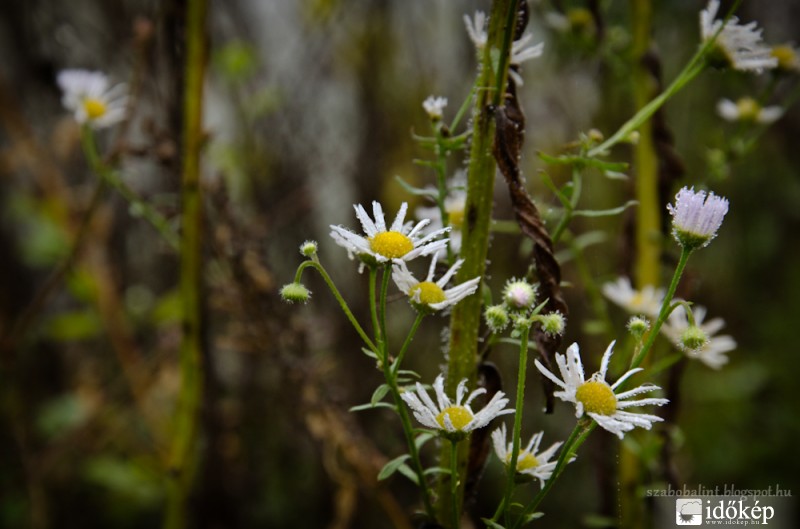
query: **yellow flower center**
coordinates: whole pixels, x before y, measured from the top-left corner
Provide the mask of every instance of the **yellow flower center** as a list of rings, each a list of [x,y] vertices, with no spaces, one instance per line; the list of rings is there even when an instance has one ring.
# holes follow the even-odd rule
[[[787,45],[780,45],[772,48],[771,53],[772,57],[775,57],[778,61],[778,68],[785,70],[791,70],[796,68],[797,60],[796,54],[792,47]]]
[[[638,291],[636,291],[631,298],[630,303],[632,307],[637,308],[641,307],[642,304],[644,300],[642,293]]]
[[[593,16],[589,10],[584,8],[573,8],[568,11],[567,16],[568,19],[572,28],[577,31],[582,31],[591,28],[594,23],[594,19]]]
[[[398,232],[390,231],[378,233],[369,239],[371,250],[382,256],[392,259],[399,258],[405,255],[413,249],[413,243],[409,237]]]
[[[519,452],[517,463],[517,472],[522,472],[526,470],[534,468],[540,465],[534,455],[526,451]],[[511,453],[509,453],[506,458],[506,463],[509,463],[511,458]]]
[[[747,120],[752,120],[756,119],[759,113],[760,109],[758,102],[751,98],[747,97],[738,100],[736,104],[740,119]]]
[[[449,406],[441,411],[436,417],[437,423],[443,428],[445,428],[445,415],[449,416],[451,422],[456,430],[462,430],[473,418],[472,413],[466,408],[462,406]]]
[[[93,120],[101,117],[106,114],[107,110],[106,104],[102,101],[97,99],[91,98],[86,98],[83,102],[84,109],[88,117]]]
[[[449,224],[452,228],[461,230],[464,220],[464,207],[449,209],[447,211],[449,219]]]
[[[419,293],[419,300],[422,304],[429,305],[445,301],[446,297],[444,291],[439,286],[432,282],[426,281],[418,284],[411,288],[409,292],[410,297],[414,297],[417,292]]]
[[[596,380],[589,380],[577,388],[576,393],[576,400],[583,403],[585,411],[604,415],[613,415],[617,409],[617,399],[610,386],[604,382]]]

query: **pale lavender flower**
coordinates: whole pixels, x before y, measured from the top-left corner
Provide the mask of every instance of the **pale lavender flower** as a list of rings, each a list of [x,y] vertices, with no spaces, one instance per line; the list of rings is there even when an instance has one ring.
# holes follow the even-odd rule
[[[729,203],[727,199],[714,195],[713,191],[707,194],[703,191],[694,192],[694,188],[683,187],[677,194],[675,205],[670,204],[666,207],[672,216],[673,234],[677,241],[685,248],[692,250],[706,246],[716,235],[728,210]]]

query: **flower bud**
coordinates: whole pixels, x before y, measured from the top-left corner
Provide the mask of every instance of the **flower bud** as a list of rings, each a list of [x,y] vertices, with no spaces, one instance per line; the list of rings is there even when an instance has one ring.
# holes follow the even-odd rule
[[[546,333],[552,336],[561,335],[564,331],[566,324],[566,318],[559,312],[554,312],[541,316],[539,319],[542,329]]]
[[[280,295],[283,300],[288,303],[300,302],[305,303],[310,299],[311,293],[303,284],[295,282],[294,283],[290,283],[283,286],[280,291]]]
[[[536,289],[524,280],[511,280],[506,285],[503,292],[503,300],[511,309],[525,309],[531,307],[535,301]]]
[[[628,321],[627,326],[630,333],[637,339],[641,339],[645,332],[649,330],[650,326],[650,322],[645,318],[638,316],[634,316]]]
[[[708,342],[708,337],[705,331],[695,325],[691,325],[680,335],[680,344],[683,349],[687,351],[697,351],[703,348]]]
[[[316,241],[308,240],[304,241],[300,247],[300,252],[303,256],[308,257],[312,257],[316,254],[318,250],[318,246]]]
[[[499,333],[509,324],[509,316],[503,305],[495,305],[487,308],[484,313],[485,320],[490,330],[494,333]]]

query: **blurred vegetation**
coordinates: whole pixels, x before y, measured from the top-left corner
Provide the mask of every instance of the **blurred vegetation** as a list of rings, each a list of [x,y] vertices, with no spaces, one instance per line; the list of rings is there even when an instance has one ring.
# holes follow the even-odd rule
[[[292,0],[212,2],[209,18],[211,45],[206,95],[205,208],[205,362],[208,380],[203,399],[200,474],[191,504],[193,527],[402,527],[417,495],[401,476],[377,485],[377,471],[404,448],[395,417],[376,411],[349,414],[347,408],[368,401],[379,378],[319,277],[308,277],[313,302],[300,308],[283,305],[276,295],[300,261],[296,246],[305,239],[319,240],[321,255],[357,315],[368,320],[366,281],[328,237],[328,224],[353,225],[352,204],[378,199],[392,212],[404,201],[424,205],[398,186],[395,175],[419,187],[432,183],[432,175],[411,162],[422,154],[410,135],[429,126],[420,102],[431,93],[448,97],[454,110],[467,95],[475,73],[473,49],[463,29],[462,14],[489,7],[485,2]],[[165,498],[165,450],[179,382],[180,302],[177,292],[177,256],[116,194],[104,193],[87,227],[80,228],[97,182],[81,154],[78,126],[61,106],[55,74],[73,66],[100,70],[129,85],[133,95],[129,123],[100,136],[102,151],[118,161],[127,184],[173,221],[178,217],[181,61],[180,19],[184,1],[12,0],[0,4],[0,336],[0,527],[158,527]],[[753,131],[721,120],[714,109],[719,98],[771,93],[775,103],[790,97],[798,81],[710,71],[668,103],[663,116],[686,172],[662,197],[665,204],[679,185],[706,185],[730,199],[731,210],[717,240],[693,260],[680,294],[710,308],[739,343],[729,365],[717,373],[696,362],[683,362],[674,424],[662,430],[674,450],[663,472],[662,437],[629,436],[626,440],[648,462],[648,487],[663,487],[668,482],[756,489],[774,485],[800,493],[800,462],[791,449],[800,435],[794,331],[800,316],[800,152],[800,111],[794,106],[745,153],[741,139]],[[525,65],[520,99],[529,119],[523,165],[531,193],[546,207],[557,203],[537,174],[544,167],[535,152],[558,153],[592,126],[608,134],[632,114],[629,22],[626,2],[539,2],[531,2],[534,42],[546,41],[545,56]],[[596,434],[546,502],[541,527],[598,525],[614,519],[616,439]],[[696,49],[698,1],[655,2],[654,52],[668,81]],[[631,271],[629,216],[576,220],[575,233],[603,230],[607,235],[586,250],[586,267],[604,280]],[[745,2],[739,18],[759,20],[769,43],[799,42],[800,2]],[[582,350],[601,352],[606,338],[592,335],[592,312],[576,266],[564,265],[570,316],[565,345],[580,339]],[[494,235],[490,285],[496,293],[505,279],[528,269],[517,237]],[[430,380],[441,365],[441,321],[423,326],[407,361]],[[629,180],[585,179],[586,208],[613,208],[631,198],[636,169]],[[486,471],[473,512],[485,516],[496,500],[502,476],[494,460]],[[565,437],[570,429],[557,416],[538,415],[536,424],[551,440]],[[503,373],[512,373],[515,349],[499,347],[492,357]],[[496,217],[511,218],[506,190],[496,188]],[[414,314],[398,306],[391,326],[403,333]],[[528,410],[542,409],[541,397],[532,383]],[[13,343],[5,341],[27,314],[32,318]],[[561,30],[551,22],[559,9],[570,24]],[[601,4],[602,20],[577,9]],[[550,177],[562,184],[570,175],[549,166]],[[612,311],[616,330],[622,335],[625,315]],[[50,294],[37,306],[37,294],[52,283]],[[676,254],[664,253],[666,275]],[[613,157],[627,160],[631,153],[622,147]],[[73,257],[74,240],[86,231]]]

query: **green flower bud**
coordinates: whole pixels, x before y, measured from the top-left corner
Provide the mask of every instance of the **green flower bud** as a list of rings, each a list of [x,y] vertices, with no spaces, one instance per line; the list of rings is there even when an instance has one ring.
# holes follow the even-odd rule
[[[650,322],[645,318],[638,316],[634,316],[628,321],[627,326],[630,333],[637,339],[641,339],[645,332],[649,330],[650,326]]]
[[[310,299],[311,293],[302,283],[289,283],[282,287],[280,291],[280,295],[283,300],[288,303],[300,302],[305,303]]]
[[[708,342],[708,337],[705,331],[698,327],[691,324],[681,335],[680,340],[680,344],[683,349],[687,351],[697,351],[703,348]]]
[[[316,241],[306,240],[300,247],[300,252],[303,256],[308,257],[312,257],[316,254],[318,250],[318,246]]]
[[[490,330],[494,333],[499,333],[509,324],[509,316],[507,310],[501,305],[495,305],[487,308],[484,313],[485,319]]]

